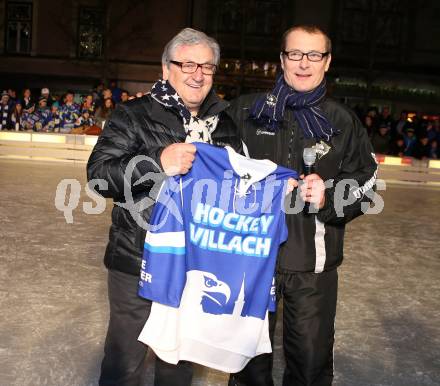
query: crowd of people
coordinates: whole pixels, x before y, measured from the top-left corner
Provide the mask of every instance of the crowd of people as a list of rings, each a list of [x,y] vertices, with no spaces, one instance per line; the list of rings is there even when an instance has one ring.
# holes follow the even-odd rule
[[[19,98],[15,89],[10,89],[2,91],[0,106],[0,130],[6,130],[84,134],[99,134],[105,122],[117,104],[144,95],[141,91],[135,95],[130,95],[128,91],[117,87],[116,82],[111,80],[109,87],[105,87],[103,83],[99,84],[92,92],[81,95],[79,103],[75,101],[78,96],[71,89],[60,96],[53,96],[47,87],[42,88],[39,96],[35,98],[29,88],[24,89]],[[371,108],[365,113],[358,111],[359,116],[368,134],[376,154],[413,157],[419,159],[440,159],[440,118],[426,120],[420,115],[409,117],[408,111],[402,110],[398,119],[394,119],[388,106],[384,106],[379,112],[377,108]]]
[[[376,109],[372,108],[365,114],[360,114],[360,117],[369,136],[376,154],[389,155],[403,157],[403,156],[412,157],[419,159],[438,159],[440,155],[438,144],[440,141],[440,121],[438,117],[431,119],[425,119],[419,113],[410,117],[407,111],[402,110],[398,119],[393,119],[389,107],[384,106],[379,113]]]
[[[102,83],[96,87],[93,91],[80,96],[80,100],[76,99],[78,95],[72,90],[68,90],[62,95],[52,95],[48,87],[42,88],[38,96],[33,95],[31,89],[25,88],[19,97],[17,91],[11,88],[2,92],[0,106],[0,130],[30,131],[37,132],[47,132],[81,134],[99,134],[104,122],[108,119],[116,104],[124,102],[135,97],[129,95],[128,91],[118,88],[115,82],[111,82],[107,89]]]

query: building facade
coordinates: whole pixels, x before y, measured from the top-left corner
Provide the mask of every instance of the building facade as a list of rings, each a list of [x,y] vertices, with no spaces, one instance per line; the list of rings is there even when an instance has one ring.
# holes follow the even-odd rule
[[[299,23],[316,24],[327,30],[333,41],[333,56],[329,79],[329,92],[351,104],[390,105],[394,111],[404,108],[434,113],[440,111],[440,39],[439,2],[434,0],[244,0],[170,0],[166,2],[125,0],[2,0],[0,4],[0,84],[2,88],[13,87],[19,89],[26,86],[37,88],[46,86],[54,90],[75,89],[81,91],[89,90],[101,80],[117,79],[120,86],[133,93],[140,91],[145,92],[161,73],[160,58],[164,45],[178,31],[188,25],[202,30],[218,39],[222,49],[222,61],[216,79],[218,91],[229,99],[241,93],[269,89],[279,68],[279,43],[281,35],[289,26]]]

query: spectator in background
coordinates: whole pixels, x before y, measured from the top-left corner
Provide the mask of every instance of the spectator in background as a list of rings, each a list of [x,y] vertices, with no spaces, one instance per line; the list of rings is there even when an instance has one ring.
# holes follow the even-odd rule
[[[123,103],[128,101],[129,99],[129,94],[127,90],[122,90],[121,95],[121,102]]]
[[[433,123],[433,121],[427,121],[426,126],[425,133],[428,138],[429,142],[431,142],[435,139],[437,138],[437,133],[435,130]]]
[[[13,126],[11,118],[13,110],[12,109],[9,103],[9,95],[7,91],[3,91],[1,95],[0,108],[0,130],[8,130],[12,128]]]
[[[414,147],[416,143],[415,131],[413,127],[408,125],[409,126],[405,129],[403,137],[404,137],[405,147],[404,156],[413,156],[413,153]]]
[[[91,94],[89,94],[84,97],[83,102],[81,108],[81,112],[82,114],[86,112],[88,112],[90,116],[93,116],[95,113],[96,108],[95,107],[95,103],[93,99],[93,95]]]
[[[371,142],[375,153],[378,154],[385,154],[383,155],[389,154],[390,150],[390,145],[391,139],[390,132],[389,134],[390,129],[384,120],[379,126],[378,131],[374,132],[371,138]]]
[[[403,135],[406,127],[408,123],[408,113],[406,110],[402,110],[400,114],[400,118],[394,124],[392,135],[395,137],[398,135]]]
[[[413,152],[412,156],[418,159],[427,159],[430,157],[431,151],[431,146],[429,142],[429,139],[423,132],[416,142],[414,146]]]
[[[45,132],[51,131],[50,130],[50,123],[52,119],[51,109],[47,106],[47,101],[45,97],[41,96],[39,99],[39,105],[37,110],[36,113],[37,120],[35,122],[34,127],[34,131]]]
[[[51,120],[49,123],[49,131],[52,132],[59,132],[60,130],[60,120],[59,107],[59,103],[56,101],[52,104],[51,109]]]
[[[75,125],[79,129],[78,133],[81,133],[89,127],[93,126],[95,123],[95,105],[93,100],[93,96],[90,94],[85,96],[81,107],[81,115],[78,119]]]
[[[377,125],[378,117],[378,111],[376,107],[369,107],[366,115],[370,116],[372,119],[374,124]]]
[[[404,136],[402,135],[397,135],[392,141],[390,147],[390,152],[389,154],[394,156],[403,157],[406,148],[405,143]]]
[[[438,141],[435,139],[433,141],[432,139],[430,146],[431,144],[429,158],[432,159],[436,159],[440,158],[440,154],[438,145]]]
[[[110,99],[113,100],[113,96],[112,92],[109,88],[105,88],[102,93],[102,94],[101,98],[97,101],[95,101],[95,105],[96,109],[103,106],[106,99]]]
[[[436,133],[436,138],[437,142],[440,142],[440,119],[437,118],[433,120],[433,128]]]
[[[41,97],[45,98],[47,102],[47,107],[50,108],[55,101],[55,99],[51,96],[49,88],[45,87],[41,89]]]
[[[60,123],[60,133],[70,133],[73,128],[74,128],[77,121],[80,115],[80,106],[74,102],[74,91],[68,90],[65,96],[65,104],[61,107],[59,111]]]
[[[416,115],[412,117],[413,127],[415,131],[415,137],[420,138],[424,135],[424,131],[426,130],[426,121],[423,117],[423,114],[420,112],[416,112]]]
[[[392,117],[390,113],[390,110],[388,106],[383,106],[381,114],[378,117],[378,123],[379,127],[384,124],[389,128],[391,128],[392,127],[394,122]]]
[[[15,89],[9,88],[8,88],[7,92],[10,98],[10,100],[16,101],[17,100],[16,91]]]
[[[117,86],[117,84],[116,80],[111,80],[110,83],[109,89],[111,90],[112,94],[112,99],[114,104],[116,104],[120,102],[121,100],[122,89]]]
[[[23,113],[22,102],[20,101],[16,101],[15,105],[14,110],[11,117],[12,123],[12,128],[16,130],[17,131],[22,131],[25,129],[23,119]]]
[[[31,94],[31,90],[28,88],[27,88],[23,90],[23,94],[22,105],[24,112],[27,113],[31,114],[34,112],[35,108],[35,102],[34,102]]]
[[[24,112],[23,117],[24,126],[27,131],[36,131],[39,129],[36,125],[37,121],[38,123],[39,118],[37,114],[37,109],[36,109],[31,112]]]
[[[101,99],[102,99],[102,95],[104,88],[105,88],[104,83],[100,82],[95,88],[92,92],[94,103],[95,101],[95,105],[99,104]]]
[[[112,99],[113,101],[113,94],[110,88],[107,88],[103,90],[102,98],[103,102],[105,99]]]
[[[94,125],[95,123],[95,104],[93,100],[93,96],[92,94],[88,94],[83,98],[83,102],[81,108],[81,115],[78,119],[76,123],[76,127],[80,128],[86,128]]]
[[[95,116],[96,124],[99,127],[103,127],[104,122],[108,119],[111,113],[114,109],[114,105],[112,99],[110,98],[106,98],[103,105],[97,109]]]
[[[376,131],[376,127],[373,119],[370,115],[366,115],[364,118],[364,126],[366,130],[369,137],[371,138],[372,136]]]
[[[16,92],[14,89],[10,88],[7,91],[7,92],[9,96],[9,105],[12,110],[13,111],[15,107],[16,102],[17,104],[17,99]]]

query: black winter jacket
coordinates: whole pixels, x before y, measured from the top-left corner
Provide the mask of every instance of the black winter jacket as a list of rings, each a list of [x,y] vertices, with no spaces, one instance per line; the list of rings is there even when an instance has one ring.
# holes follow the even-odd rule
[[[149,221],[157,189],[165,175],[157,173],[161,171],[160,157],[162,150],[168,145],[185,141],[186,135],[181,119],[177,112],[166,108],[147,95],[120,105],[113,112],[97,142],[89,159],[87,167],[88,180],[99,179],[106,181],[107,186],[90,183],[96,191],[106,198],[112,198],[115,204],[112,211],[112,224],[110,229],[109,240],[105,253],[104,262],[107,268],[135,275],[139,274],[146,229],[145,223]],[[220,99],[211,91],[202,105],[198,115],[202,119],[219,113],[219,122],[212,136],[213,144],[221,146],[229,145],[237,151],[242,153],[242,144],[233,121],[224,111],[228,104]],[[132,172],[125,176],[127,170],[132,168]],[[133,205],[142,206],[136,209]]]
[[[367,133],[353,112],[336,102],[326,98],[321,106],[333,127],[339,129],[340,133],[334,136],[329,143],[325,144],[330,146],[329,151],[317,160],[315,166],[316,173],[331,186],[325,192],[326,199],[324,207],[316,214],[306,215],[301,211],[295,209],[296,196],[297,189],[293,192],[290,206],[296,214],[287,214],[286,220],[289,231],[288,239],[280,250],[277,270],[291,272],[319,272],[332,269],[341,264],[343,257],[343,241],[345,224],[363,213],[369,205],[374,194],[373,190],[376,177],[377,165]],[[282,129],[276,133],[267,131],[264,127],[258,126],[254,120],[248,118],[250,109],[259,94],[241,96],[232,103],[228,112],[241,130],[243,139],[252,158],[267,158],[278,164],[294,169],[301,174],[303,170],[303,148],[315,145],[317,140],[305,138],[294,117],[292,110],[286,108]],[[340,197],[343,191],[346,202],[334,198]],[[347,178],[347,185],[337,183]]]

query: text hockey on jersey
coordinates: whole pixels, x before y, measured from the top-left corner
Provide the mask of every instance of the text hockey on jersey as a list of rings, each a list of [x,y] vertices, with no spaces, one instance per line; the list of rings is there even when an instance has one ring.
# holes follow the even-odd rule
[[[262,257],[268,257],[270,252],[272,238],[268,237],[258,237],[257,235],[263,234],[268,234],[269,227],[273,220],[274,215],[261,215],[261,217],[257,217],[242,215],[235,213],[227,213],[223,210],[219,208],[213,207],[207,204],[199,203],[196,210],[193,218],[193,222],[189,222],[190,228],[190,242],[203,249],[208,249],[212,251],[218,251],[243,255]],[[231,232],[245,235],[234,235],[228,238]],[[212,229],[209,228],[220,228],[224,231]],[[208,228],[201,226],[203,225],[210,227]],[[255,234],[255,236],[248,235]]]

